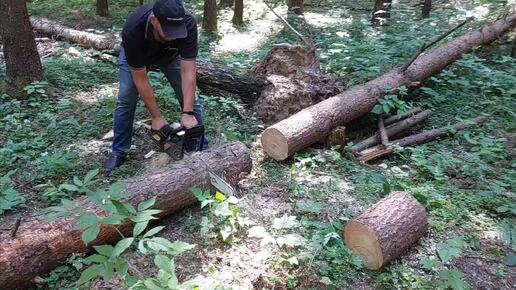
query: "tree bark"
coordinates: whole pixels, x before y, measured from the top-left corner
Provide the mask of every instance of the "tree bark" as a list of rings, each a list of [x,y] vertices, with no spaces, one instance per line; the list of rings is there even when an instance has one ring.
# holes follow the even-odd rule
[[[431,110],[426,110],[420,113],[419,113],[412,117],[403,120],[386,127],[386,133],[388,138],[390,139],[397,134],[427,120],[431,115]],[[372,136],[361,141],[352,147],[352,152],[358,152],[373,146],[379,144],[381,140],[381,137],[379,131]]]
[[[0,232],[0,289],[16,289],[29,286],[34,278],[47,272],[64,262],[73,253],[79,253],[90,252],[93,245],[109,244],[117,241],[121,237],[113,226],[103,226],[99,235],[89,246],[85,246],[81,239],[82,231],[74,229],[74,221],[70,219],[60,219],[53,222],[46,222],[43,215],[34,215],[22,219],[15,238],[11,238],[10,232]],[[198,155],[202,161],[195,156],[175,163],[156,172],[130,179],[126,183],[126,192],[130,194],[129,200],[134,205],[153,197],[157,199],[154,208],[163,210],[160,217],[169,215],[197,202],[190,190],[194,187],[210,189],[210,177],[207,166],[216,174],[224,178],[231,184],[235,185],[237,181],[249,173],[252,165],[249,149],[241,143],[230,143],[213,150],[206,151]],[[78,198],[74,202],[88,212],[99,214],[99,209],[84,198]],[[131,234],[133,223],[127,222],[117,228],[124,234]],[[13,226],[15,222],[11,221],[4,225]]]
[[[392,2],[392,0],[376,0],[372,16],[371,22],[373,27],[378,27],[383,25],[387,22],[390,17],[390,10]]]
[[[394,152],[394,145],[404,147],[417,145],[426,143],[447,135],[451,132],[449,127],[444,127],[442,128],[434,129],[426,131],[393,141],[391,146],[375,146],[364,150],[358,153],[359,157],[359,161],[363,162],[367,162],[371,160],[379,158]],[[480,116],[469,121],[475,124],[480,124],[485,121],[485,117]],[[465,128],[466,124],[461,122],[454,125],[453,128],[458,131]]]
[[[430,14],[432,6],[432,0],[424,0],[422,8],[422,18],[428,18]]]
[[[304,0],[288,0],[288,10],[293,12],[298,15],[302,15],[304,12]]]
[[[43,69],[30,23],[25,0],[2,0],[0,3],[0,34],[3,45],[3,49],[6,67],[6,73],[7,81],[10,86],[9,92],[21,96],[25,96],[21,93],[25,86],[29,84],[33,81],[43,79]]]
[[[105,17],[109,16],[108,1],[109,0],[97,0],[96,11],[98,16]]]
[[[512,43],[511,56],[512,58],[516,58],[516,36],[515,36]]]
[[[203,17],[202,28],[206,31],[212,33],[217,31],[217,11],[216,0],[205,0],[204,3],[204,8]]]
[[[243,0],[235,0],[234,14],[232,19],[232,23],[237,26],[239,26],[243,24],[243,13],[244,5]]]
[[[343,230],[346,246],[356,255],[361,257],[366,268],[375,270],[380,268],[390,261],[401,255],[420,238],[428,231],[428,219],[426,211],[410,193],[406,192],[394,192],[376,203],[359,216],[347,222]]]
[[[307,108],[268,128],[262,133],[261,140],[265,152],[271,157],[277,160],[284,160],[294,153],[324,139],[334,127],[344,125],[350,121],[368,113],[385,93],[383,89],[387,86],[394,88],[402,86],[412,86],[439,72],[476,46],[489,44],[511,29],[516,25],[516,13],[512,12],[504,18],[451,40],[437,48],[428,51],[419,56],[404,72],[397,68],[379,77],[364,84],[353,87],[342,93]]]
[[[200,88],[207,87],[214,87],[231,93],[239,96],[244,103],[251,104],[258,98],[266,81],[264,77],[235,72],[235,69],[213,63],[197,60],[197,83]],[[115,55],[118,55],[120,48],[119,40],[113,37],[112,38],[101,35],[90,33],[68,28],[54,21],[42,18],[32,18],[31,21],[35,30],[43,34],[52,36],[64,39],[70,42],[77,43],[83,46],[99,50],[113,50]]]
[[[221,8],[233,7],[234,5],[235,0],[220,0],[218,7]]]

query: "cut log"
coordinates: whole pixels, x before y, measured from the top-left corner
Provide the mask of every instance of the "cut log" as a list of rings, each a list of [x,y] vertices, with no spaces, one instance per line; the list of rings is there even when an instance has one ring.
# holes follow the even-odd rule
[[[513,28],[516,24],[516,14],[513,9],[507,16],[493,23],[455,38],[443,44],[439,47],[428,51],[418,57],[404,72],[397,68],[381,76],[362,85],[355,86],[344,92],[305,109],[290,117],[279,122],[268,128],[262,133],[261,140],[265,152],[271,157],[277,160],[284,160],[296,152],[324,139],[334,127],[344,125],[351,121],[368,113],[385,93],[384,87],[397,88],[403,86],[410,86],[415,83],[419,83],[437,73],[478,45],[489,44]]]
[[[381,200],[369,208],[359,216],[347,222],[343,229],[344,239],[347,247],[356,255],[361,257],[366,268],[375,270],[380,268],[387,263],[401,255],[428,231],[428,220],[426,211],[420,203],[408,192],[394,192]]]
[[[201,89],[205,86],[214,87],[238,95],[245,104],[252,104],[260,94],[265,83],[265,78],[258,76],[235,72],[235,69],[218,64],[197,60],[197,78],[198,84]],[[72,29],[62,25],[55,21],[43,18],[36,18],[32,17],[31,22],[34,30],[45,35],[49,35],[58,38],[90,48],[98,50],[108,50],[112,51],[117,57],[120,50],[120,40],[115,37],[111,37]]]
[[[450,127],[441,127],[443,128],[434,129],[426,131],[393,141],[391,146],[385,146],[381,145],[372,147],[364,150],[358,153],[359,157],[359,161],[366,162],[389,154],[394,152],[395,147],[394,145],[404,147],[417,145],[426,143],[447,135],[450,133]],[[483,123],[486,119],[482,116],[469,120],[469,123],[478,124]],[[456,124],[451,127],[455,130],[460,130],[464,129],[468,122],[461,122]]]
[[[378,120],[378,125],[380,137],[382,145],[386,146],[389,145],[389,137],[388,137],[384,123],[384,119],[380,116]]]
[[[110,244],[121,238],[114,226],[103,226],[99,235],[88,247],[84,245],[81,239],[82,231],[74,229],[74,221],[70,219],[60,219],[53,222],[46,222],[41,214],[23,218],[16,234],[16,238],[11,238],[10,232],[0,232],[0,289],[15,289],[24,288],[31,284],[34,277],[46,273],[60,264],[64,263],[72,253],[82,253],[91,251],[91,245]],[[157,199],[154,207],[163,211],[160,218],[169,215],[197,202],[190,189],[194,187],[210,189],[210,177],[207,166],[216,174],[225,178],[233,185],[250,172],[252,165],[249,149],[241,143],[228,143],[216,149],[203,152],[198,155],[202,161],[195,156],[175,163],[156,172],[130,179],[126,183],[126,191],[129,195],[130,202],[135,206],[141,202],[153,197]],[[78,198],[74,202],[79,205],[87,212],[100,214],[99,208],[82,198]],[[117,228],[124,234],[131,234],[133,223],[127,222]],[[6,227],[14,226],[15,221],[5,223]]]
[[[397,123],[392,124],[386,128],[386,133],[388,138],[392,139],[392,137],[399,133],[416,125],[425,121],[429,118],[431,114],[431,110],[426,110],[411,117],[403,120]],[[381,139],[380,132],[377,132],[372,136],[359,142],[352,147],[352,152],[358,152],[373,146],[380,143]]]

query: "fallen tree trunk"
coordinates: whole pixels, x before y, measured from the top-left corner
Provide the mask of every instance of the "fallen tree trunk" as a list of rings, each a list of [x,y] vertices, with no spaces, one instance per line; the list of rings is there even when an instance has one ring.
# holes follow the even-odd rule
[[[402,254],[428,231],[428,220],[426,211],[410,193],[406,192],[394,192],[376,203],[359,216],[347,222],[343,231],[344,239],[347,247],[356,255],[361,257],[366,268],[375,270],[380,268],[384,265]]]
[[[36,276],[46,273],[63,262],[73,253],[89,252],[92,245],[109,244],[121,238],[118,232],[113,226],[103,226],[97,238],[87,248],[81,240],[82,231],[74,229],[74,220],[69,218],[57,220],[53,222],[46,222],[43,214],[22,218],[20,225],[14,238],[11,237],[11,232],[0,232],[0,289],[17,289],[27,287]],[[207,165],[216,174],[225,178],[234,185],[241,178],[250,172],[252,165],[249,149],[240,143],[230,143],[213,150],[206,151],[198,155],[202,161],[195,156],[175,163],[161,170],[127,180],[125,191],[130,195],[129,200],[134,206],[153,197],[157,199],[154,208],[163,210],[159,217],[168,215],[197,202],[190,189],[196,187],[207,189],[211,187]],[[84,198],[79,198],[74,201],[87,212],[100,213],[99,209]],[[133,223],[127,222],[117,228],[124,234],[131,234]],[[13,221],[3,225],[14,226],[15,222]]]
[[[197,79],[200,89],[204,86],[215,87],[234,94],[239,95],[243,102],[247,104],[252,104],[260,94],[262,88],[266,83],[265,78],[258,76],[237,73],[234,69],[225,66],[207,62],[205,61],[197,60],[198,65],[197,72]],[[92,33],[77,30],[69,28],[49,19],[32,17],[31,22],[33,29],[40,33],[58,38],[90,48],[97,50],[107,50],[112,51],[117,57],[120,50],[120,45],[121,41],[115,37],[109,37]]]
[[[457,37],[438,47],[418,56],[414,62],[404,70],[396,68],[381,76],[362,85],[355,86],[344,92],[305,109],[288,118],[281,121],[268,128],[262,133],[261,140],[265,152],[271,157],[277,160],[284,160],[296,152],[324,139],[334,127],[344,125],[350,121],[368,113],[385,93],[384,88],[388,86],[395,88],[417,84],[439,72],[476,46],[491,43],[516,25],[516,13],[513,11],[504,18],[487,25],[478,30],[471,31],[462,36]]]
[[[429,118],[431,114],[431,110],[426,110],[411,117],[403,120],[397,123],[392,124],[386,128],[386,133],[388,138],[390,139],[397,134],[416,125],[425,121]],[[379,144],[381,140],[379,131],[372,136],[361,141],[352,147],[352,152],[358,152],[373,146]]]
[[[395,148],[393,145],[404,147],[417,145],[426,143],[447,135],[450,133],[450,127],[441,127],[443,128],[434,129],[426,131],[416,134],[397,140],[392,141],[391,146],[385,146],[381,145],[369,148],[362,151],[358,153],[359,157],[359,161],[366,162],[389,154],[393,152]],[[476,124],[480,124],[485,121],[485,117],[481,116],[470,120],[469,122]],[[456,124],[451,127],[455,130],[460,130],[464,129],[467,123],[461,122]]]

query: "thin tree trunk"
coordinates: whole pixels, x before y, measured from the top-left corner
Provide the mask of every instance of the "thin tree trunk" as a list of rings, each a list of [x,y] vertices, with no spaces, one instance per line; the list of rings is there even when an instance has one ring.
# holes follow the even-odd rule
[[[422,8],[422,18],[428,18],[430,14],[432,6],[432,0],[424,0],[424,2]]]
[[[235,0],[220,0],[218,7],[220,8],[224,8],[233,7],[234,5]]]
[[[516,58],[516,36],[515,36],[512,43],[511,57]]]
[[[69,218],[64,218],[51,222],[45,221],[45,215],[36,215],[23,217],[20,224],[15,237],[11,237],[11,231],[0,231],[0,289],[16,289],[25,288],[33,283],[34,277],[44,274],[59,265],[66,262],[67,258],[73,253],[85,253],[90,252],[93,245],[111,244],[117,241],[120,237],[118,230],[125,235],[130,234],[134,223],[126,222],[117,229],[113,226],[102,226],[100,233],[96,239],[89,245],[85,246],[81,239],[82,230],[74,229],[75,222]],[[206,189],[211,189],[209,170],[226,179],[231,185],[236,185],[238,181],[250,172],[252,165],[249,149],[240,142],[225,144],[216,149],[210,150],[175,163],[167,167],[152,173],[132,178],[125,182],[125,190],[129,195],[128,199],[134,206],[153,197],[157,198],[154,208],[164,211],[158,217],[167,216],[197,202],[190,190],[195,187]],[[74,202],[86,212],[97,214],[101,213],[97,206],[93,205],[83,198],[78,198]],[[15,226],[14,220],[1,225],[3,226]]]
[[[304,12],[304,0],[288,0],[288,10],[293,12],[298,15],[302,15]]]
[[[107,17],[109,14],[108,4],[108,0],[97,0],[96,10],[97,14],[98,15],[102,17]]]
[[[512,29],[516,24],[516,13],[511,11],[507,16],[483,27],[453,39],[443,44],[439,47],[428,51],[420,56],[404,71],[396,68],[385,74],[364,84],[353,87],[342,93],[302,110],[295,114],[266,129],[262,134],[261,141],[264,149],[268,155],[277,160],[283,160],[300,150],[305,148],[314,143],[324,140],[331,130],[337,126],[345,125],[349,122],[368,113],[385,93],[385,86],[396,88],[403,86],[412,86],[423,81],[442,70],[468,52],[476,46],[489,44]]]
[[[7,80],[10,85],[8,91],[19,96],[25,96],[21,92],[24,87],[33,81],[43,79],[43,70],[34,37],[28,14],[25,0],[0,0],[0,35],[2,39],[6,68],[6,74]]]
[[[235,0],[234,14],[232,19],[232,23],[235,25],[239,26],[243,24],[243,13],[244,5],[243,0]]]
[[[372,16],[372,18],[371,22],[373,27],[378,27],[383,25],[387,22],[390,17],[390,10],[392,2],[392,0],[376,0]]]
[[[205,31],[210,32],[216,32],[217,30],[217,9],[216,0],[205,0],[204,3],[204,7],[203,18],[202,27]]]

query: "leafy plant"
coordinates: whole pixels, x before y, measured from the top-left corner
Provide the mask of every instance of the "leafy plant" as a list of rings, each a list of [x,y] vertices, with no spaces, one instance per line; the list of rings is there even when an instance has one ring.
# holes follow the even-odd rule
[[[386,91],[388,94],[381,98],[371,111],[373,113],[379,115],[384,115],[392,113],[401,114],[409,110],[410,106],[404,101],[400,98],[407,95],[407,87],[403,86],[398,89],[398,94],[391,94],[396,91],[391,88],[386,88]]]
[[[209,191],[204,191],[198,188],[193,188],[192,191],[193,195],[201,202],[201,208],[208,206],[209,212],[209,217],[203,215],[201,222],[201,234],[206,237],[208,237],[211,230],[215,228],[221,240],[229,244],[233,243],[235,239],[235,235],[243,228],[250,225],[249,218],[245,217],[238,206],[239,199],[233,196],[227,197],[218,190],[213,197]]]
[[[439,277],[437,285],[445,289],[462,290],[464,290],[471,289],[469,285],[464,281],[464,273],[461,272],[456,270],[444,270],[439,273]]]
[[[0,179],[0,215],[7,211],[19,206],[25,202],[25,198],[17,191],[11,186],[11,181],[12,183],[11,176],[17,171],[13,170],[4,175]]]
[[[24,90],[29,97],[47,97],[46,90],[48,86],[48,82],[42,81],[34,81],[28,85],[24,87]]]

